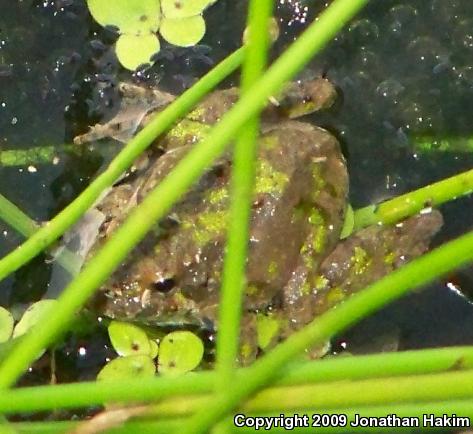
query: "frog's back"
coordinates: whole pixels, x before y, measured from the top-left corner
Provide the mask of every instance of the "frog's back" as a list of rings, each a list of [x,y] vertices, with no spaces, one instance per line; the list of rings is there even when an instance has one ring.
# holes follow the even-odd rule
[[[324,249],[319,249],[315,246],[307,246],[307,254],[314,260],[321,260],[324,251],[336,242],[342,221],[346,199],[348,180],[345,163],[336,139],[323,129],[296,121],[287,121],[271,127],[260,138],[255,194],[252,209],[248,269],[248,293],[244,302],[247,309],[263,309],[275,302],[299,259],[301,250],[309,234],[323,222]],[[229,180],[232,163],[228,153],[217,161],[173,210],[132,253],[129,260],[118,269],[104,287],[107,295],[105,313],[111,316],[125,318],[145,318],[159,322],[185,321],[202,322],[215,319],[219,290],[229,203]],[[153,162],[142,177],[138,177],[132,190],[137,203],[168,174],[186,151],[186,147],[179,147]]]

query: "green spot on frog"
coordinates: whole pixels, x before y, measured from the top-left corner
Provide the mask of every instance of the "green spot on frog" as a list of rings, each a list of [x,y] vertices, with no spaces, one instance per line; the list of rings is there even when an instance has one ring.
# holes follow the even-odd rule
[[[278,147],[279,143],[278,139],[276,137],[269,135],[260,138],[260,142],[259,143],[261,148],[266,149],[275,149]]]
[[[353,272],[355,275],[359,275],[365,272],[371,264],[371,260],[367,252],[362,247],[356,246],[354,250],[354,254],[351,259]]]
[[[250,360],[252,356],[253,352],[253,350],[251,344],[247,343],[243,343],[240,347],[240,353],[242,360]]]
[[[279,196],[283,193],[286,186],[289,180],[288,176],[284,173],[277,170],[271,165],[271,163],[265,160],[258,161],[256,176],[255,194],[259,194],[264,193]]]
[[[314,227],[312,230],[312,236],[308,239],[309,247],[313,249],[317,253],[321,253],[325,247],[327,236],[327,229],[325,220],[321,213],[316,209],[314,208],[310,214],[308,218],[309,223]]]
[[[322,173],[322,169],[320,164],[317,162],[313,162],[312,165],[312,177],[314,181],[314,191],[313,195],[314,199],[316,198],[325,187],[327,183],[326,182]]]
[[[214,205],[219,204],[225,201],[228,197],[228,190],[226,187],[222,187],[211,191],[209,192],[208,197],[210,204]]]
[[[393,264],[395,259],[395,255],[394,252],[388,252],[384,257],[384,263],[387,265],[391,265]]]
[[[327,236],[327,231],[326,226],[323,225],[318,227],[317,228],[314,233],[313,241],[312,241],[315,252],[319,253],[323,252],[323,251],[325,247]]]
[[[228,211],[224,210],[217,211],[210,211],[204,212],[198,215],[195,222],[193,219],[183,221],[182,226],[184,229],[188,229],[192,232],[192,236],[197,245],[203,246],[223,234],[227,224]]]
[[[306,281],[304,281],[300,288],[300,294],[303,295],[309,295],[311,292],[311,288],[310,284]]]
[[[274,276],[277,275],[278,271],[278,264],[274,261],[273,261],[269,264],[268,269],[268,273],[270,276]]]
[[[308,220],[311,225],[322,225],[325,223],[324,219],[321,214],[315,207],[309,215]]]
[[[321,290],[327,287],[329,281],[325,276],[321,275],[317,275],[314,280],[314,285],[317,290]]]
[[[254,295],[258,293],[258,287],[254,285],[248,285],[246,288],[246,295]]]
[[[204,118],[205,114],[206,114],[206,110],[205,106],[199,106],[189,113],[187,116],[188,119],[193,121],[200,122],[201,119]]]
[[[342,288],[338,286],[331,289],[330,290],[326,296],[326,301],[328,305],[329,306],[333,306],[338,303],[344,300],[345,298],[345,294]]]
[[[209,125],[189,119],[184,119],[177,124],[174,128],[170,130],[167,137],[172,140],[173,139],[178,140],[182,140],[189,136],[193,138],[193,141],[197,142],[201,140],[206,136],[208,132],[211,127]]]

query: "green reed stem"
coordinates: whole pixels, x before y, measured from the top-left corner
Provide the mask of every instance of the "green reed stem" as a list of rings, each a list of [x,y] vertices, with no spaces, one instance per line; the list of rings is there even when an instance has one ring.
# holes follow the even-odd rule
[[[248,249],[249,227],[257,158],[257,139],[259,132],[259,112],[243,126],[234,147],[231,183],[231,200],[228,221],[227,239],[220,298],[219,303],[219,314],[216,350],[216,368],[220,375],[219,389],[224,392],[232,378],[236,360],[238,356],[242,298],[245,285],[245,272]],[[251,0],[249,4],[248,17],[248,29],[250,37],[247,46],[246,56],[242,66],[241,95],[244,96],[255,82],[261,77],[266,66],[269,42],[268,25],[273,7],[273,0]]]
[[[60,409],[65,408],[76,408],[118,402],[130,404],[147,401],[154,401],[177,396],[189,396],[211,392],[217,384],[217,373],[213,371],[201,371],[189,376],[184,376],[175,378],[159,377],[148,379],[129,379],[107,384],[105,388],[103,383],[87,382],[43,386],[25,387],[3,391],[0,395],[0,414]],[[473,368],[473,347],[452,347],[448,348],[434,349],[345,357],[327,358],[315,361],[293,363],[281,370],[274,386],[291,386],[312,383],[323,383],[360,380],[379,377],[388,377],[414,375]],[[238,368],[235,373],[234,382],[244,377],[246,369]]]
[[[426,207],[437,206],[461,196],[467,195],[473,193],[473,169],[459,174],[386,201],[378,205],[372,205],[359,209],[355,211],[355,230],[377,223],[390,224],[401,220],[407,217],[415,214]]]
[[[414,135],[409,138],[410,145],[417,152],[434,154],[435,153],[443,152],[460,153],[469,153],[473,151],[473,137],[459,136],[447,136],[419,135]]]
[[[22,266],[54,242],[82,216],[96,201],[105,190],[113,185],[122,173],[128,169],[136,158],[161,134],[165,132],[174,122],[186,114],[210,91],[222,80],[237,69],[241,63],[244,56],[244,49],[239,49],[223,61],[171,104],[158,115],[126,145],[110,164],[106,170],[101,174],[68,206],[15,250],[0,261],[0,281]]]
[[[10,226],[25,237],[28,237],[32,235],[38,230],[40,226],[19,208],[5,197],[0,194],[0,219],[7,223]]]
[[[128,253],[146,234],[156,221],[163,217],[205,170],[222,152],[240,128],[266,104],[268,98],[282,89],[284,83],[293,77],[316,53],[320,51],[351,17],[366,4],[367,0],[335,0],[319,18],[317,22],[309,27],[268,70],[263,78],[258,81],[234,106],[210,132],[206,139],[196,145],[189,152],[157,187],[148,194],[141,204],[132,211],[126,220],[77,277],[64,291],[59,298],[57,308],[50,317],[48,322],[32,331],[8,354],[0,368],[0,387],[10,387],[35,359],[37,353],[54,341],[58,336],[66,330],[76,312],[83,306],[93,293],[125,258]],[[170,113],[181,112],[183,107],[174,105],[166,110],[136,137],[130,142],[135,146],[147,144],[160,132],[159,126],[168,125],[171,118]],[[0,262],[0,279],[24,262],[25,243],[15,256],[15,251]],[[231,69],[228,60],[225,71],[231,72],[240,62],[241,51],[236,62],[234,57]],[[40,246],[34,242],[25,255],[34,254]],[[190,98],[186,97],[184,101],[189,102]]]
[[[420,257],[391,273],[358,293],[353,295],[343,303],[328,311],[297,332],[253,364],[247,371],[242,380],[234,383],[225,396],[218,401],[214,401],[203,410],[197,412],[191,417],[188,427],[190,432],[204,433],[215,423],[239,405],[242,401],[275,378],[279,374],[281,367],[303,353],[306,349],[323,343],[352,324],[403,295],[411,289],[422,285],[473,260],[473,232],[470,232]]]

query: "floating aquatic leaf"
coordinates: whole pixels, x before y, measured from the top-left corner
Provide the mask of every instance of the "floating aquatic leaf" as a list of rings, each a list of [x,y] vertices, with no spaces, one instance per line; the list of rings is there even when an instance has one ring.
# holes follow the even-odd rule
[[[22,335],[29,331],[32,327],[41,322],[46,320],[47,316],[56,305],[58,301],[50,299],[45,299],[32,304],[25,312],[20,320],[16,325],[13,332],[13,336],[14,338]]]
[[[145,34],[152,32],[156,32],[159,27],[160,17],[160,5],[159,0],[87,0],[89,10],[94,19],[102,26],[112,25],[118,27],[121,33],[134,34],[134,35]]]
[[[151,356],[151,350],[150,341],[146,333],[138,327],[129,323],[116,321],[112,321],[108,327],[108,331],[111,342],[115,350],[120,356],[143,355]]]
[[[134,70],[139,66],[143,64],[151,63],[151,57],[160,50],[160,45],[159,40],[155,34],[147,34],[138,36],[130,34],[122,34],[116,42],[116,47],[115,51],[120,62],[124,67],[130,70]]]
[[[0,306],[0,343],[8,341],[12,335],[14,325],[14,321],[13,317],[10,312],[6,309]]]
[[[344,239],[351,235],[354,229],[355,225],[355,221],[354,212],[352,207],[349,203],[346,210],[345,218],[342,230],[340,235],[340,239]]]
[[[151,357],[144,355],[134,355],[136,356],[119,357],[111,361],[104,366],[97,376],[97,380],[102,381],[112,381],[126,378],[147,377],[154,376],[156,369],[155,365]]]
[[[163,374],[181,374],[195,369],[200,363],[202,359],[204,350],[203,344],[200,338],[194,334],[188,331],[177,331],[168,334],[164,337],[159,346],[158,371]]]
[[[267,348],[276,336],[278,332],[280,327],[280,323],[278,319],[273,317],[270,315],[259,314],[257,317],[257,334],[258,346],[263,350]]]
[[[201,14],[203,11],[205,9],[217,0],[161,0],[161,7],[163,14],[166,18],[186,18]]]
[[[206,29],[205,21],[201,15],[197,15],[191,17],[179,19],[163,18],[159,31],[162,37],[168,42],[176,46],[187,47],[195,45],[202,39],[205,33]]]

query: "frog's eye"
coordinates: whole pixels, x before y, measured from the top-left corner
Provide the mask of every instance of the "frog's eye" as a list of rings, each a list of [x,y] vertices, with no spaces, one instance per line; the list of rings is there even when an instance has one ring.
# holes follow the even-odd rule
[[[174,288],[175,284],[175,280],[172,278],[167,278],[153,283],[153,289],[162,293],[166,293],[170,291]]]

